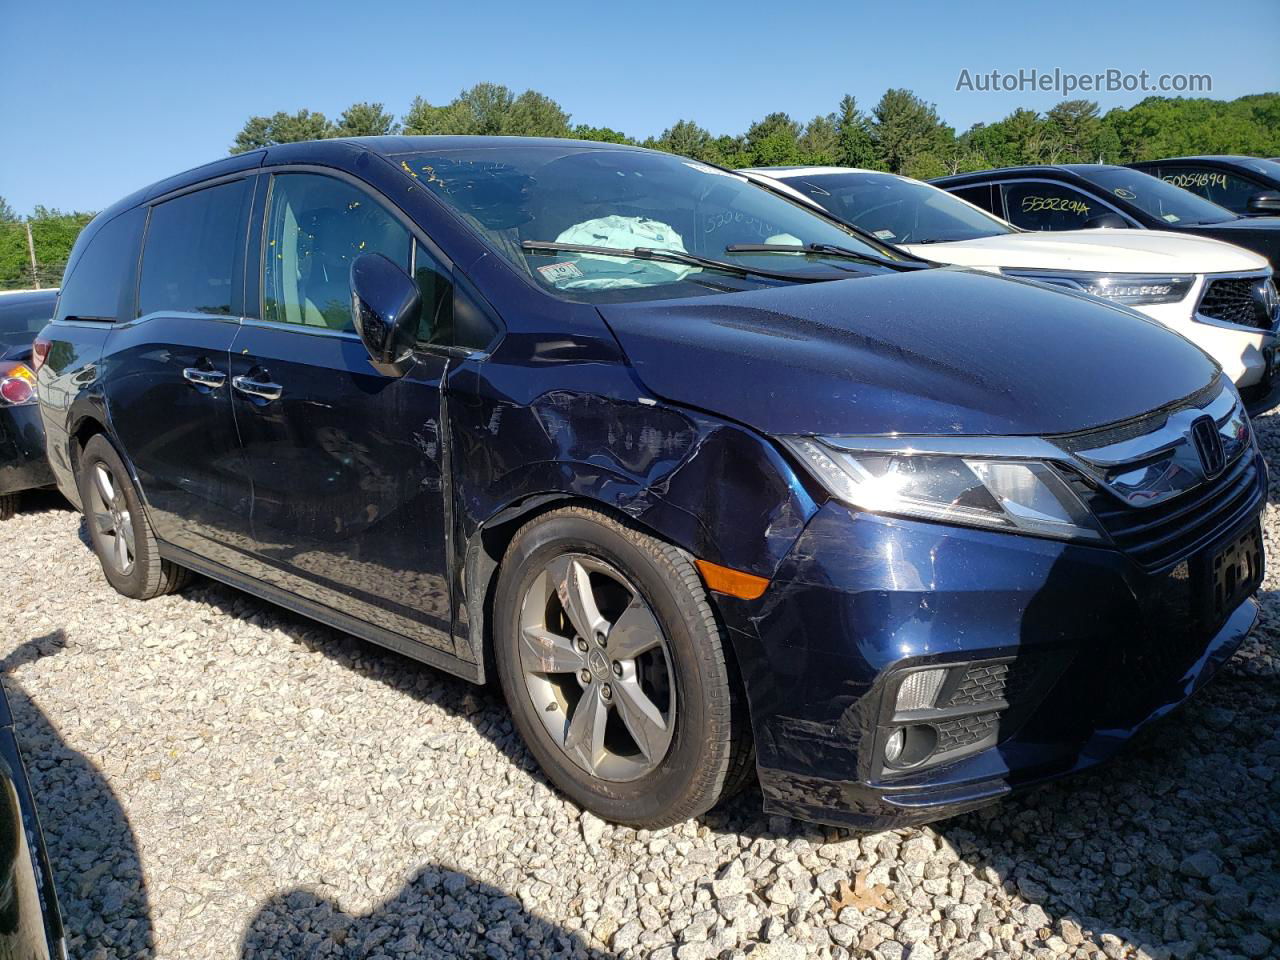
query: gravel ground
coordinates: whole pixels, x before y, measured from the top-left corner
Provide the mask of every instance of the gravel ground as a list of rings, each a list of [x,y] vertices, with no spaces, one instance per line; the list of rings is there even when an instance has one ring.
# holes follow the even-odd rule
[[[1199,700],[1134,745],[1129,761],[932,827],[862,836],[761,815],[757,791],[696,822],[653,833],[613,827],[579,811],[551,790],[519,743],[500,697],[204,580],[179,596],[138,604],[112,593],[82,538],[80,517],[55,498],[44,496],[3,526],[0,580],[10,598],[1,667],[24,744],[75,957],[261,958],[426,957],[882,958],[1073,957],[1259,957],[1280,955],[1280,655],[1280,512],[1266,512],[1269,572],[1260,628]],[[1280,416],[1258,425],[1273,461],[1280,469]]]

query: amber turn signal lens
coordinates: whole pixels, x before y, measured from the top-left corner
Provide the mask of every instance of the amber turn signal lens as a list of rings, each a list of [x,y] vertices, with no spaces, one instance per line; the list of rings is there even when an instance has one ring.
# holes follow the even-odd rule
[[[695,562],[709,590],[748,600],[757,599],[764,593],[770,583],[767,579],[734,570],[699,559]]]

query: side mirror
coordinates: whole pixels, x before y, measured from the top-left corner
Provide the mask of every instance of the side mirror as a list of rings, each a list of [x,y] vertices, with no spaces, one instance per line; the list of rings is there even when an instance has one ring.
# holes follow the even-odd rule
[[[1123,229],[1129,226],[1128,222],[1119,214],[1107,211],[1088,218],[1084,224],[1084,229]]]
[[[1247,212],[1252,215],[1271,215],[1280,214],[1280,191],[1263,191],[1251,195],[1247,202]]]
[[[381,254],[364,254],[355,259],[350,269],[350,284],[352,295],[352,316],[355,329],[369,354],[372,365],[381,373],[390,376],[402,376],[409,368],[421,310],[421,298],[418,286],[404,270]]]

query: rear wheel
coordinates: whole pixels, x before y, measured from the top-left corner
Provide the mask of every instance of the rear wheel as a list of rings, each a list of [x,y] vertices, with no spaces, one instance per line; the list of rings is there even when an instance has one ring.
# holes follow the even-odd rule
[[[121,594],[136,599],[148,599],[180,589],[189,579],[188,571],[160,557],[154,536],[136,490],[119,455],[105,436],[99,434],[92,437],[85,446],[78,463],[77,482],[93,548],[100,561],[106,579]]]
[[[743,709],[731,679],[721,633],[696,570],[687,554],[592,510],[574,507],[551,512],[519,530],[508,549],[500,571],[495,611],[495,650],[500,680],[520,733],[549,777],[578,803],[605,818],[634,826],[657,827],[683,821],[712,807],[738,777],[750,747]]]

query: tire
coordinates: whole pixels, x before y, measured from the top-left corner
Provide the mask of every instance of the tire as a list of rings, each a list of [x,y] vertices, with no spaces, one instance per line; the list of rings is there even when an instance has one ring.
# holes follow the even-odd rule
[[[6,494],[0,496],[0,521],[8,520],[14,516],[16,512],[18,503],[18,494]]]
[[[104,435],[98,433],[87,442],[79,459],[76,479],[93,548],[102,566],[104,575],[113,588],[126,597],[145,600],[177,591],[189,581],[189,571],[160,557],[153,532],[137,491],[119,454]]]
[[[688,554],[586,507],[567,507],[545,514],[518,530],[501,563],[495,599],[494,638],[497,673],[518,731],[548,777],[575,802],[603,819],[639,828],[665,827],[704,813],[743,782],[753,754],[746,714],[719,625],[697,572]],[[590,643],[576,627],[597,623]],[[573,601],[583,585],[592,602]],[[604,729],[594,740],[580,732]],[[592,726],[602,710],[607,718]]]

